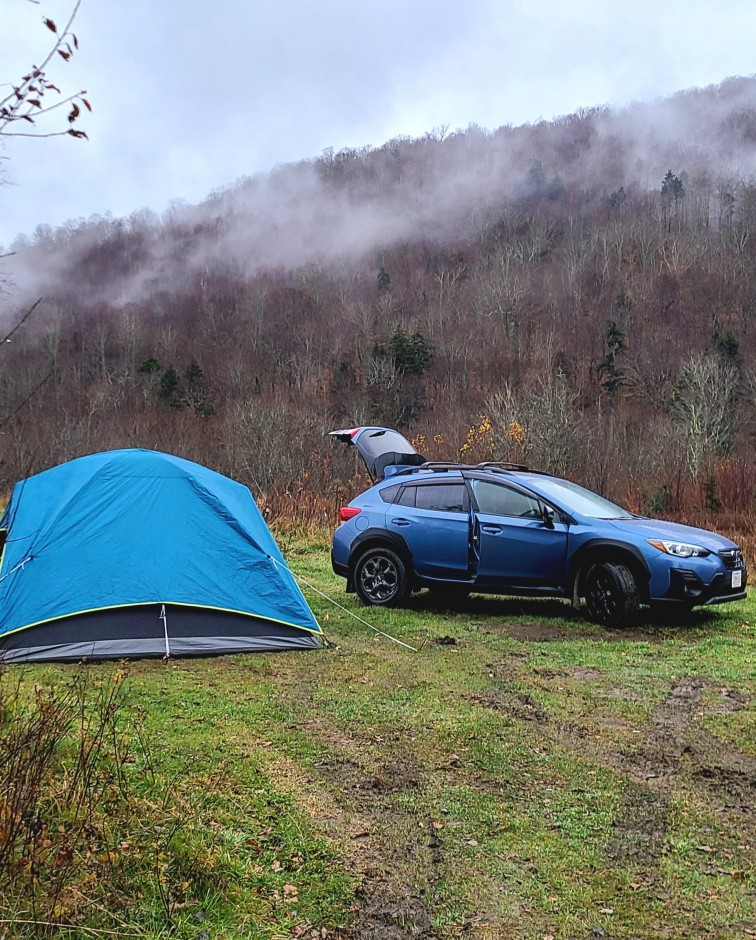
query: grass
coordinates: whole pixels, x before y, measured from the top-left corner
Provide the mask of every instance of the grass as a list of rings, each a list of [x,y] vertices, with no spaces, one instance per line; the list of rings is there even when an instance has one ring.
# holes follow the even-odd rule
[[[755,601],[698,611],[688,626],[655,623],[612,633],[590,625],[559,602],[474,597],[458,611],[438,609],[426,593],[414,596],[408,610],[384,611],[362,609],[330,571],[326,547],[301,540],[286,547],[289,563],[298,575],[380,629],[415,647],[418,653],[392,643],[303,585],[331,644],[321,651],[127,664],[123,695],[125,725],[148,743],[126,765],[145,815],[147,796],[175,808],[154,841],[164,882],[144,876],[141,894],[124,874],[132,902],[89,922],[96,929],[116,929],[129,935],[198,938],[366,937],[519,938],[617,937],[745,937],[753,935],[754,664]],[[63,686],[77,666],[25,667],[22,685]],[[124,666],[100,663],[87,670],[102,681]],[[85,930],[67,930],[63,936],[95,936]]]

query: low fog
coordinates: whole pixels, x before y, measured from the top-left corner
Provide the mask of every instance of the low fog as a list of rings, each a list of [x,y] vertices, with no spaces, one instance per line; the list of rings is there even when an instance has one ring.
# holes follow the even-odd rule
[[[749,180],[756,169],[756,78],[732,78],[721,84],[614,111],[604,108],[586,109],[556,120],[488,131],[474,126],[454,131],[438,128],[419,139],[397,138],[378,148],[330,152],[253,177],[243,178],[197,205],[175,203],[161,218],[146,209],[122,219],[95,216],[54,229],[41,224],[30,238],[19,238],[10,248],[15,254],[2,260],[6,315],[51,289],[76,292],[74,273],[79,262],[106,246],[121,257],[110,274],[87,299],[119,304],[140,301],[157,292],[176,289],[209,266],[222,263],[250,276],[261,271],[340,262],[358,263],[369,256],[374,266],[386,248],[412,239],[458,245],[476,237],[510,207],[534,200],[560,200],[563,205],[597,206],[617,191],[656,194],[668,169],[681,176],[708,221],[716,222],[718,193],[736,180]]]

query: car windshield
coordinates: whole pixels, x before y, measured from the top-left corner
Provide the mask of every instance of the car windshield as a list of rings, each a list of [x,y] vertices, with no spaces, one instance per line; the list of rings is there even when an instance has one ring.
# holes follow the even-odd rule
[[[564,480],[545,477],[537,477],[537,488],[544,496],[552,498],[566,509],[589,518],[610,519],[622,519],[635,518],[630,512],[577,484]]]

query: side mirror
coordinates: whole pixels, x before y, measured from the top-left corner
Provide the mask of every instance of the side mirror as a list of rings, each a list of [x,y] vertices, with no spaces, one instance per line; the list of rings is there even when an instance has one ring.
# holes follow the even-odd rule
[[[544,504],[542,514],[543,523],[546,528],[553,529],[554,527],[555,514],[553,508]]]

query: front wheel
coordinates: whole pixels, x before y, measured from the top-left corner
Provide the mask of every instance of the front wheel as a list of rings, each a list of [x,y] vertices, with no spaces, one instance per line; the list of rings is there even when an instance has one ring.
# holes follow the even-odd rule
[[[634,576],[628,567],[621,563],[596,563],[587,570],[584,581],[584,592],[589,619],[602,625],[615,628],[631,625],[637,618],[640,606],[640,595]]]
[[[405,563],[397,554],[388,548],[379,547],[367,550],[359,559],[355,568],[355,591],[366,605],[391,607],[399,605],[409,592],[409,588]]]

